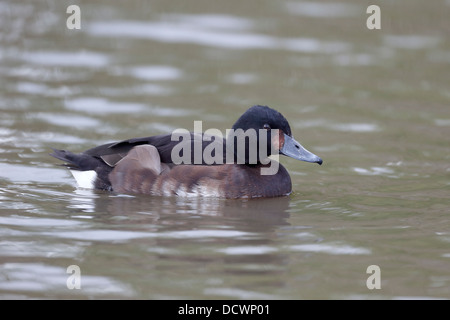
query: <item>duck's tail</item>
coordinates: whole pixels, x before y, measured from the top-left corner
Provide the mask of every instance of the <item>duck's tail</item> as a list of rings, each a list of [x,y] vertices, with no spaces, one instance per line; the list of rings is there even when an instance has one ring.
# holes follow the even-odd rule
[[[111,190],[111,184],[109,180],[109,174],[112,169],[108,166],[97,157],[82,153],[76,154],[69,151],[54,149],[52,147],[53,153],[49,154],[51,156],[65,162],[61,165],[68,168],[72,174],[80,188],[92,189],[97,188],[95,189]]]

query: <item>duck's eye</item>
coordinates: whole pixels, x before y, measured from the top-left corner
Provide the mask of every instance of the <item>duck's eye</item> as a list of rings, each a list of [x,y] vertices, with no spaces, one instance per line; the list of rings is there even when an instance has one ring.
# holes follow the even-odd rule
[[[270,130],[271,128],[269,124],[264,124],[263,128],[266,130]]]

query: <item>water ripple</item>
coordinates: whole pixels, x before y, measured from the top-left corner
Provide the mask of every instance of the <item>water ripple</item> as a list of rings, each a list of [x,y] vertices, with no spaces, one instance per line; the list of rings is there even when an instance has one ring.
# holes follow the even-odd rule
[[[156,65],[158,66],[143,66],[135,67],[130,69],[130,74],[139,79],[147,80],[171,80],[178,79],[182,76],[182,72],[178,69],[172,66]]]
[[[66,175],[65,171],[58,169],[27,166],[20,165],[14,164],[0,163],[0,178],[7,179],[14,182],[24,182],[37,181],[41,183],[53,183],[56,181],[54,180],[63,181],[66,179]]]
[[[51,113],[44,113],[36,113],[27,115],[28,118],[42,120],[50,124],[59,126],[68,127],[75,127],[82,128],[97,127],[101,125],[101,123],[99,120],[88,117],[67,113],[63,114]]]
[[[109,60],[108,56],[103,54],[85,51],[75,52],[49,51],[42,51],[38,52],[31,52],[23,53],[21,56],[22,59],[29,63],[54,66],[54,65],[61,66],[84,67],[102,67],[108,65]]]
[[[208,296],[213,295],[226,296],[241,299],[274,299],[273,295],[263,293],[247,290],[232,288],[207,288],[204,290],[204,294]]]
[[[372,132],[379,131],[380,129],[377,124],[369,123],[343,123],[341,124],[335,124],[331,126],[334,129],[338,131],[349,132]]]
[[[353,170],[354,171],[359,174],[364,175],[386,175],[386,174],[390,175],[394,174],[394,170],[390,169],[391,168],[377,167],[372,167],[369,169],[362,168],[358,167],[354,167]]]
[[[27,217],[12,216],[8,217],[0,217],[0,224],[5,225],[11,226],[38,227],[49,227],[53,228],[58,227],[70,227],[82,224],[82,223],[77,221],[71,220],[66,220],[45,218],[39,217],[33,218],[35,217]]]
[[[437,46],[442,40],[440,37],[427,36],[415,35],[387,35],[383,38],[386,45],[394,48],[407,49],[413,50],[424,49]]]
[[[362,13],[358,5],[350,4],[346,3],[320,2],[322,3],[314,2],[303,1],[301,2],[290,2],[286,3],[286,7],[289,13],[302,16],[318,18],[348,17],[355,16]]]
[[[231,30],[242,30],[251,28],[255,24],[249,19],[235,16],[219,14],[190,15],[186,14],[173,14],[169,15],[164,15],[165,19],[184,24],[192,26],[196,28],[210,29]]]
[[[17,291],[40,292],[53,292],[66,289],[67,279],[68,275],[65,268],[37,263],[7,263],[0,266],[0,274],[3,274],[8,280],[0,282],[0,289],[5,291],[12,290]],[[129,286],[125,285],[118,281],[102,276],[96,276],[84,274],[82,278],[82,288],[84,293],[91,294],[98,294],[113,293],[128,296],[133,293]],[[69,291],[62,291],[67,294]],[[73,295],[77,292],[71,292]]]
[[[47,233],[42,233],[49,236],[69,239],[95,241],[124,241],[141,238],[157,238],[180,239],[195,239],[202,238],[206,239],[217,238],[235,238],[253,235],[250,233],[233,230],[183,230],[179,231],[157,232],[132,231],[120,230],[80,230],[78,231],[67,231]]]
[[[65,104],[67,109],[76,111],[80,111],[93,114],[105,114],[124,113],[128,113],[141,112],[146,108],[145,105],[137,103],[125,102],[110,101],[106,99],[97,97],[81,97],[83,98],[78,98],[67,100]]]
[[[87,30],[92,36],[123,37],[148,39],[170,43],[194,43],[202,45],[239,49],[252,49],[273,48],[276,44],[273,38],[265,35],[224,32],[220,32],[213,30],[205,30],[181,23],[173,24],[168,24],[164,22],[148,22],[126,21],[115,21],[111,22],[96,22],[89,25]]]
[[[271,253],[272,252],[277,251],[277,249],[273,247],[267,246],[237,246],[235,247],[229,247],[217,250],[219,252],[221,252],[230,255],[255,255]]]

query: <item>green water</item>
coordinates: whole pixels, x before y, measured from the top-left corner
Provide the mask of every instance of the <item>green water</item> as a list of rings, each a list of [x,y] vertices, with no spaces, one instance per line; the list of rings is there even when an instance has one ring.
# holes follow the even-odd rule
[[[367,30],[367,1],[248,1],[216,2],[196,0],[188,1],[130,1],[119,3],[96,1],[81,4],[81,30],[69,30],[66,26],[68,1],[1,1],[0,11],[0,298],[161,299],[362,299],[450,298],[450,146],[450,79],[450,1],[399,1],[381,4],[381,30]],[[101,143],[170,132],[178,127],[192,130],[194,121],[203,120],[203,128],[229,129],[240,114],[253,104],[266,104],[282,112],[290,122],[295,138],[325,161],[321,166],[280,158],[291,174],[294,192],[287,198],[248,200],[192,199],[121,195],[78,189],[69,173],[48,155],[52,146],[79,152]],[[77,264],[81,272],[81,289],[69,289],[67,267]],[[367,288],[368,266],[380,266],[380,290]]]

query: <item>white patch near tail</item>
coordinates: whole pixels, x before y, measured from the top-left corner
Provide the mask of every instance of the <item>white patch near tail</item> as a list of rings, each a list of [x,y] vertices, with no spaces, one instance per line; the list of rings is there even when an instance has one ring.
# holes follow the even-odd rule
[[[84,171],[74,170],[70,170],[78,185],[78,187],[88,189],[94,189],[96,178],[97,180],[97,174],[94,170]]]

